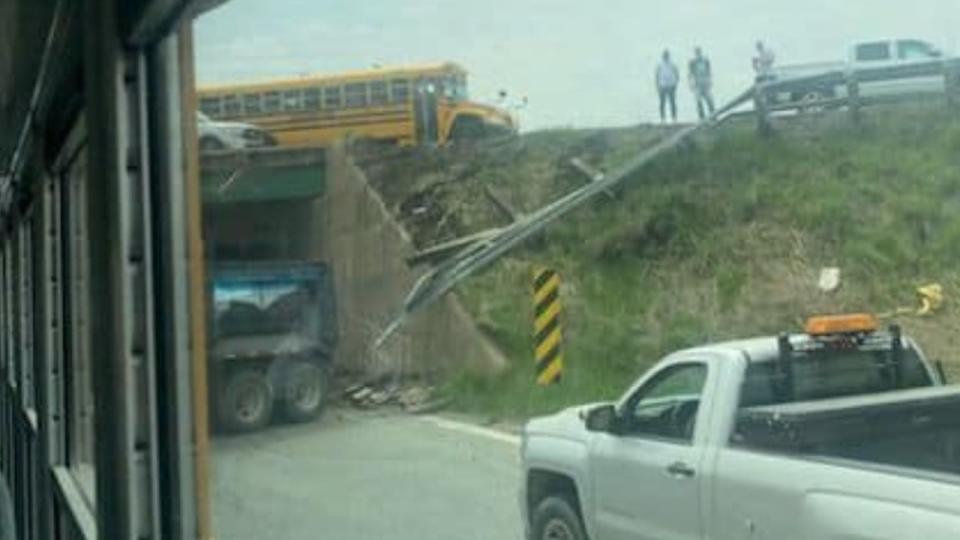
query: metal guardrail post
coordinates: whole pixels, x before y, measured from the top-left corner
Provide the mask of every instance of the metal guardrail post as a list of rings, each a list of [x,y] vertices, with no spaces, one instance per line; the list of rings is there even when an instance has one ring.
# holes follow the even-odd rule
[[[757,117],[757,130],[759,135],[766,137],[772,134],[773,130],[769,115],[768,100],[766,85],[759,83],[754,86],[754,91],[753,96],[755,109]]]
[[[851,71],[846,76],[846,85],[848,97],[848,106],[851,120],[855,125],[859,125],[861,120],[861,105],[859,80],[855,71]]]
[[[943,68],[943,72],[945,87],[946,102],[948,107],[953,110],[960,108],[960,62],[954,61],[944,63]]]

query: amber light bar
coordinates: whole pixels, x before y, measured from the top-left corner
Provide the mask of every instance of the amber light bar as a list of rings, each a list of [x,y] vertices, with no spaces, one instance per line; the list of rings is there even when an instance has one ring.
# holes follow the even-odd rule
[[[877,319],[873,315],[864,313],[852,314],[811,317],[806,321],[805,328],[806,333],[812,336],[835,334],[860,333],[868,333],[876,331],[878,327]]]

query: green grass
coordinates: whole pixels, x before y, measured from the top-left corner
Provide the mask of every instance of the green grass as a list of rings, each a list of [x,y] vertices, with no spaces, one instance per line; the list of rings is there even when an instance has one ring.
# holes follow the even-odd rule
[[[918,284],[937,280],[947,289],[948,301],[942,312],[929,319],[905,318],[902,323],[919,337],[931,355],[953,363],[960,314],[952,300],[960,280],[960,123],[938,107],[874,111],[864,126],[855,129],[844,122],[801,122],[768,140],[757,139],[750,125],[732,125],[650,166],[617,190],[615,202],[601,196],[550,228],[545,236],[463,284],[459,291],[478,322],[511,359],[509,369],[494,377],[460,374],[446,388],[458,409],[504,418],[521,418],[581,402],[613,398],[665,352],[707,341],[774,333],[794,328],[811,313],[863,310],[880,312],[915,303],[914,290]],[[532,134],[474,174],[475,182],[495,187],[522,208],[531,209],[583,183],[563,165],[566,158],[579,154],[611,171],[628,159],[651,139],[650,129],[603,132],[558,131]],[[533,263],[555,267],[563,276],[565,376],[561,384],[546,389],[534,386],[530,277]],[[840,266],[844,283],[835,294],[823,294],[816,289],[817,271],[824,266]],[[475,207],[462,215],[483,214]]]

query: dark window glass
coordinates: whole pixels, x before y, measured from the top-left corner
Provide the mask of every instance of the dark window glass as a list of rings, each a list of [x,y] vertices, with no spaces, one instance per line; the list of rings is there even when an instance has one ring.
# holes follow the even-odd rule
[[[387,83],[383,81],[370,82],[370,105],[382,105],[388,103],[388,96]]]
[[[353,83],[345,85],[345,106],[348,108],[358,108],[367,106],[367,85],[364,83]]]
[[[301,90],[298,89],[294,90],[288,90],[283,93],[283,109],[286,111],[300,111],[303,107],[303,99]]]
[[[395,79],[390,82],[391,103],[400,103],[408,101],[410,97],[409,81],[406,79]]]
[[[908,348],[901,352],[901,379],[898,387],[893,384],[891,351],[834,351],[811,354],[808,358],[796,359],[792,363],[794,385],[793,398],[784,397],[778,390],[783,378],[777,362],[753,362],[748,369],[741,393],[741,407],[768,405],[788,401],[804,401],[861,395],[899,389],[929,386],[932,380],[915,350]]]
[[[324,90],[324,109],[336,109],[342,107],[342,91],[341,87],[329,87]]]
[[[246,94],[243,98],[245,112],[249,115],[256,115],[261,113],[262,111],[260,96],[260,94]]]
[[[279,91],[272,91],[264,93],[263,102],[263,111],[266,113],[278,112],[281,108],[281,96]]]
[[[889,60],[891,56],[890,53],[890,48],[888,44],[884,42],[882,43],[872,43],[859,45],[857,48],[856,57],[858,61],[865,62]]]
[[[220,97],[209,97],[201,99],[200,106],[202,112],[209,116],[214,118],[222,116],[221,105],[221,101]]]
[[[305,110],[316,110],[320,108],[321,100],[321,88],[306,88],[303,93],[303,105]]]
[[[626,419],[625,434],[637,436],[648,436],[686,441],[692,441],[700,399],[707,376],[707,367],[702,363],[677,364],[667,368],[638,390],[629,400],[626,408],[629,412]]]
[[[240,98],[236,95],[228,95],[223,98],[223,110],[225,116],[239,116],[241,113],[241,103]]]

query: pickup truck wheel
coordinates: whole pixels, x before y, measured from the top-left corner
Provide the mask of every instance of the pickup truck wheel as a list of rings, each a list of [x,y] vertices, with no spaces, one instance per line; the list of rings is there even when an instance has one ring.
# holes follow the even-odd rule
[[[218,397],[218,419],[225,430],[232,432],[248,432],[257,430],[265,426],[271,419],[273,408],[273,390],[265,374],[257,370],[248,368],[242,368],[229,373]]]
[[[226,146],[223,142],[216,138],[211,136],[206,136],[201,139],[199,145],[201,152],[206,152],[213,151],[222,150],[226,148]]]
[[[546,497],[537,507],[533,515],[532,526],[532,540],[587,540],[580,518],[570,503],[564,497]]]
[[[295,422],[306,422],[316,418],[323,410],[327,397],[328,379],[326,370],[310,362],[297,362],[288,370],[281,407],[285,417],[289,420]]]

